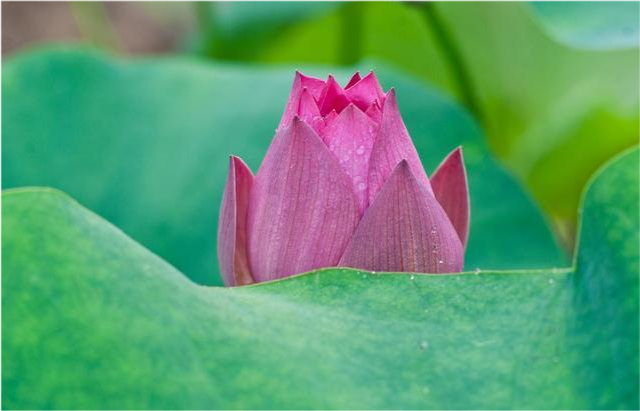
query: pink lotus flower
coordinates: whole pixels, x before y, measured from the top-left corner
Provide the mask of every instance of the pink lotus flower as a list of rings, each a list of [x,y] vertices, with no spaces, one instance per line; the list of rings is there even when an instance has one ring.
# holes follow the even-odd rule
[[[449,154],[429,180],[401,117],[393,88],[384,94],[373,72],[362,78],[357,72],[343,89],[331,75],[326,82],[297,72],[289,99],[275,136],[255,177],[242,160],[234,156],[230,158],[229,174],[221,206],[218,234],[218,254],[224,283],[230,287],[276,279],[323,267],[342,266],[368,270],[435,273],[462,271],[469,221],[469,204],[467,182],[460,147]]]

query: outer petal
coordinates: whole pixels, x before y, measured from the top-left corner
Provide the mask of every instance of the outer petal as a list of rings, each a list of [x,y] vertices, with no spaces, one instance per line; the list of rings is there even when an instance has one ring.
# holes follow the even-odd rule
[[[385,95],[375,75],[372,71],[358,82],[345,90],[345,93],[349,100],[362,110],[366,111],[371,104],[376,100],[380,102],[384,103]]]
[[[344,91],[332,75],[329,75],[326,85],[319,100],[320,113],[324,116],[334,110],[340,113],[350,103]]]
[[[339,161],[341,165],[353,182],[353,188],[358,198],[360,212],[362,215],[368,204],[368,195],[367,189],[369,160],[374,143],[377,126],[370,118],[354,105],[350,104],[327,127],[324,134],[324,142]]]
[[[282,118],[281,119],[278,129],[286,127],[290,124],[294,116],[298,115],[300,100],[303,89],[307,89],[316,100],[319,100],[320,96],[326,85],[325,81],[317,78],[306,76],[298,71],[296,72],[290,95]]]
[[[412,172],[428,191],[432,192],[427,176],[416,150],[401,117],[397,104],[394,90],[392,88],[388,93],[385,101],[379,131],[371,155],[369,173],[369,204],[371,204],[391,174],[397,164],[402,160],[406,160]]]
[[[358,206],[351,181],[333,155],[310,127],[296,117],[289,128],[281,130],[276,136],[257,175],[251,192],[248,216],[248,245],[250,266],[256,281],[264,281],[283,277],[321,267],[336,266],[359,220]]]
[[[466,247],[468,235],[470,216],[470,207],[467,178],[462,155],[462,149],[459,147],[449,154],[432,175],[431,180],[432,188],[436,198],[448,216],[456,231],[464,247]]]
[[[339,265],[375,271],[423,272],[428,273],[461,272],[463,265],[463,250],[459,239],[447,216],[433,196],[413,174],[409,163],[403,160],[396,168],[374,202],[368,209],[356,230],[341,260]]]
[[[247,255],[246,227],[250,191],[253,184],[254,177],[250,170],[240,158],[231,155],[229,165],[229,173],[221,205],[217,237],[218,258],[223,281],[228,286],[246,285],[254,282],[249,266]]]

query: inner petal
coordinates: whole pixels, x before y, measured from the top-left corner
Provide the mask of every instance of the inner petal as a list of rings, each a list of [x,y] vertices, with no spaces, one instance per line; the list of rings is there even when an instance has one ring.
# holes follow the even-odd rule
[[[365,112],[366,116],[367,115],[374,121],[378,124],[380,124],[382,119],[382,111],[381,106],[378,102],[378,100],[374,100],[374,102],[369,106]]]
[[[370,72],[366,76],[356,83],[345,89],[345,94],[348,99],[359,108],[365,112],[376,100],[382,104],[384,103],[385,95],[374,73]]]
[[[337,82],[331,74],[327,79],[326,85],[319,100],[318,106],[320,107],[321,116],[325,116],[334,110],[339,113],[346,107],[348,106],[350,102],[341,86]]]
[[[307,88],[304,88],[301,94],[298,110],[298,117],[314,129],[318,135],[322,135],[324,128],[324,122],[316,102],[311,93]]]
[[[354,191],[357,195],[361,216],[368,205],[368,178],[369,160],[376,136],[378,125],[354,105],[350,104],[332,121],[327,125],[324,131],[323,140],[331,152],[336,156],[344,170],[352,180]]]

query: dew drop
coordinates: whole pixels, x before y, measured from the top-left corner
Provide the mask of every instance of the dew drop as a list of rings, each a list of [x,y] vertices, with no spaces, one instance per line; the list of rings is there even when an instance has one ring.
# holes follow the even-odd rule
[[[411,275],[410,278],[410,280],[414,280],[415,279],[415,275]]]
[[[481,273],[481,269],[480,268],[476,268],[474,271],[475,274],[477,275]]]
[[[342,157],[343,161],[348,161],[350,158],[349,154],[344,154],[343,159]]]
[[[429,345],[428,341],[424,340],[421,340],[419,343],[419,348],[424,351],[428,349]]]
[[[549,284],[554,284],[555,282],[556,281],[552,278],[551,277],[548,281]]]
[[[444,263],[443,260],[438,260],[438,264],[443,264]]]
[[[360,145],[356,150],[356,154],[361,155],[363,155],[365,151],[365,147],[362,145]]]
[[[367,185],[363,182],[362,182],[357,185],[358,190],[362,191],[366,189],[367,187]]]

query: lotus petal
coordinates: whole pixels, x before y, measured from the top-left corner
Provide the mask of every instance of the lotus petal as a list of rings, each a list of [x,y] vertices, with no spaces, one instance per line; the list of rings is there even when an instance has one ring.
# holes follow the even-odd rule
[[[356,71],[347,83],[347,84],[344,88],[346,89],[352,86],[361,80],[360,72],[358,71]]]
[[[334,156],[311,128],[295,116],[290,127],[280,130],[274,139],[256,176],[250,198],[248,217],[248,248],[250,265],[255,281],[266,281],[322,267],[336,266],[359,220],[358,204],[351,181]]]
[[[341,86],[337,82],[333,76],[329,74],[325,87],[319,100],[319,104],[321,115],[325,116],[333,110],[340,112],[351,103],[350,102]]]
[[[337,112],[334,110],[331,111],[331,112],[324,117],[324,130],[335,120],[338,116]],[[323,134],[321,135],[324,142],[324,131]]]
[[[374,271],[438,273],[461,272],[463,265],[463,251],[461,243],[451,223],[431,192],[415,177],[408,161],[403,160],[395,168],[392,174],[360,222],[339,264],[345,266]]]
[[[249,266],[247,255],[247,240],[246,231],[249,194],[255,178],[248,167],[240,158],[231,155],[229,163],[229,172],[221,206],[217,237],[218,256],[222,278],[226,286],[234,286],[250,284],[254,282]]]
[[[402,119],[398,108],[394,89],[391,89],[388,93],[384,104],[380,126],[372,152],[370,160],[369,177],[369,204],[373,204],[373,201],[393,171],[396,165],[402,160],[406,160],[414,176],[424,185],[427,190],[432,193],[428,178],[415,148]]]
[[[322,135],[325,123],[320,113],[318,106],[309,89],[303,88],[299,102],[298,115],[301,119],[315,130],[318,135]]]
[[[324,81],[320,79],[304,75],[297,70],[287,104],[279,125],[278,129],[286,127],[290,124],[294,116],[298,115],[301,96],[303,89],[307,89],[317,102],[318,101],[326,85]]]
[[[377,126],[367,115],[354,105],[350,103],[324,131],[324,142],[336,157],[342,167],[353,181],[353,188],[358,198],[360,214],[362,214],[368,205],[368,196],[367,191],[369,160],[374,142]]]
[[[365,112],[374,122],[379,125],[381,123],[382,117],[382,111],[379,103],[378,100],[374,100],[374,101]]]
[[[349,100],[362,110],[366,111],[371,104],[376,100],[380,102],[384,103],[385,95],[373,71],[371,71],[357,83],[345,89],[345,93]]]
[[[467,178],[462,155],[462,150],[459,146],[447,156],[432,175],[430,180],[435,197],[446,213],[454,227],[462,243],[463,247],[466,247],[468,236],[470,216],[470,205]]]

